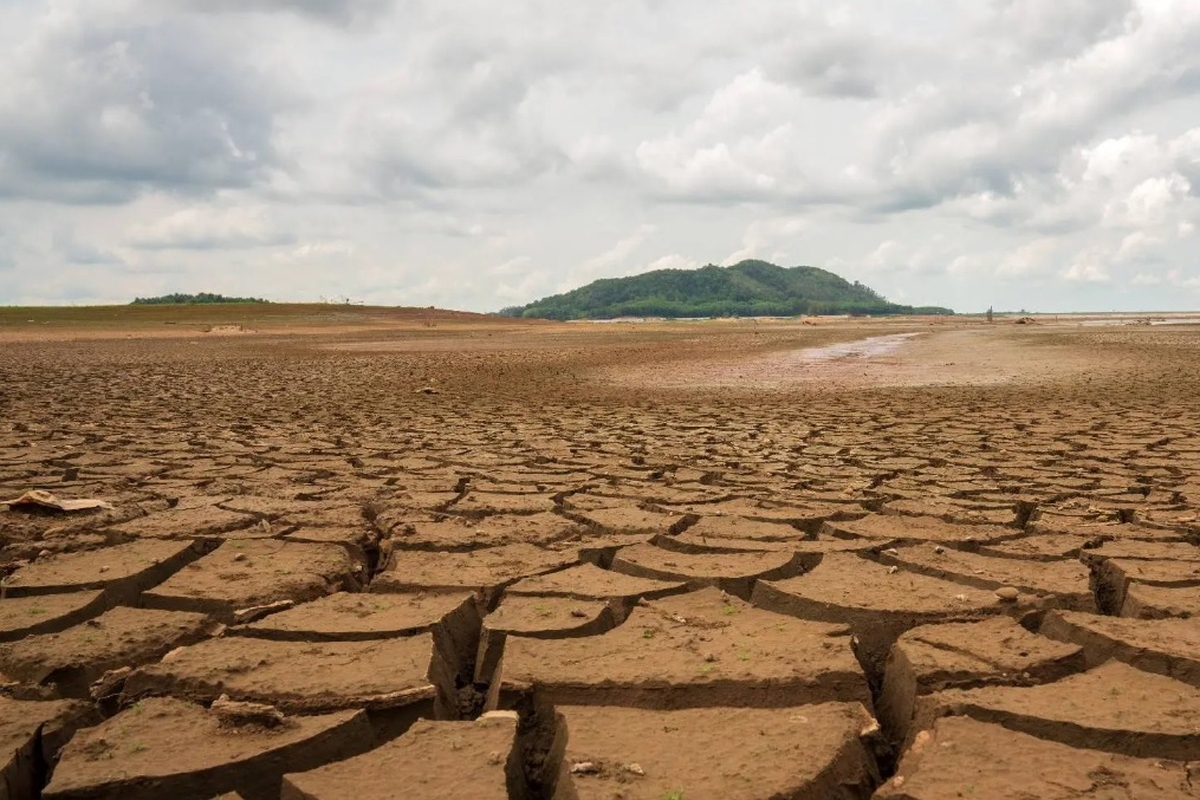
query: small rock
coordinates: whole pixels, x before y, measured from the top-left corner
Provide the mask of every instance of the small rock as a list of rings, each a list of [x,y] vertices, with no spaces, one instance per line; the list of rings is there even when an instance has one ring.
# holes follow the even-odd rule
[[[133,671],[132,667],[126,666],[118,669],[106,671],[102,677],[90,685],[90,695],[93,700],[100,701],[120,694],[124,686],[126,680]]]
[[[37,559],[42,559],[48,557],[52,555],[50,550],[44,549],[38,553]]]
[[[235,610],[232,619],[235,624],[244,624],[252,622],[274,613],[292,608],[296,604],[291,600],[283,600],[272,603]]]
[[[571,617],[578,618],[587,618],[588,614],[584,611],[580,609],[573,609],[569,612]]]
[[[243,562],[249,559],[246,553],[238,553],[231,559],[235,562]]]
[[[998,588],[995,592],[995,596],[1000,600],[1004,602],[1013,602],[1017,600],[1020,594],[1019,589],[1009,586]]]
[[[894,566],[889,567],[888,572],[890,574],[896,574],[899,570],[898,566]]]
[[[675,614],[670,617],[675,621],[680,624],[687,624],[687,619],[679,614]]]
[[[583,775],[591,775],[600,773],[600,766],[593,762],[587,761],[573,764],[570,770],[570,774]]]
[[[965,602],[968,600],[968,596],[965,594],[956,594],[954,600],[961,602]]]
[[[637,776],[645,776],[645,771],[638,763],[631,763],[621,767],[624,771]]]
[[[103,565],[99,567],[99,571],[100,573],[104,573],[110,570],[112,568],[111,567],[107,565]]]
[[[252,724],[270,728],[278,727],[285,722],[285,715],[273,706],[267,704],[251,702],[233,701],[229,699],[228,695],[223,694],[210,706],[210,711],[218,716],[222,723],[235,726]]]
[[[499,751],[491,751],[488,756],[488,764],[493,765],[499,765],[502,761],[502,757]]]
[[[934,553],[940,555],[945,553],[945,548],[940,545],[936,545],[934,548]]]
[[[718,659],[716,655],[712,653],[709,653],[704,656],[704,661],[711,663],[717,661]]]
[[[887,548],[882,551],[881,550],[882,554],[894,557],[898,556],[900,554],[896,548]]]
[[[417,390],[417,393],[428,395],[435,395],[440,394],[439,390],[431,386],[426,386]]]

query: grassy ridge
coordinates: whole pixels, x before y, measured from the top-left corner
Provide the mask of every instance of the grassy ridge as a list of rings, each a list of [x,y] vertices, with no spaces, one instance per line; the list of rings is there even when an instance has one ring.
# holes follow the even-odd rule
[[[558,319],[607,319],[629,316],[669,317],[786,316],[830,314],[952,314],[952,310],[936,307],[915,307],[891,303],[866,285],[849,282],[834,273],[819,268],[805,266],[785,268],[762,261],[747,260],[730,267],[707,266],[697,270],[658,270],[626,278],[602,279],[575,290],[520,306],[503,309],[500,314],[516,317]]]

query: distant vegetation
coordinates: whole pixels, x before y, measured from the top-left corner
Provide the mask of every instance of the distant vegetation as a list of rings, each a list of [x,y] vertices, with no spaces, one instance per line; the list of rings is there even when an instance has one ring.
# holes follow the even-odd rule
[[[270,301],[264,299],[248,297],[229,297],[219,294],[201,292],[197,294],[185,294],[177,293],[145,298],[138,297],[130,304],[135,305],[197,304],[206,304],[269,303]]]
[[[806,266],[784,268],[762,261],[748,259],[730,267],[707,266],[696,270],[663,269],[625,278],[598,280],[586,286],[525,305],[502,309],[500,313],[505,316],[564,320],[579,319],[609,319],[621,317],[715,317],[750,316],[952,314],[952,310],[938,307],[915,307],[891,303],[870,288],[857,282],[851,283],[827,270]]]

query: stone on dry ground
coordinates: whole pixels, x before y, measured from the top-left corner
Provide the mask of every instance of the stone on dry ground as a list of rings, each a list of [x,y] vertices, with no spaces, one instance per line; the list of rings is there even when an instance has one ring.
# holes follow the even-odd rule
[[[259,621],[229,629],[228,634],[280,640],[305,641],[348,641],[382,639],[413,635],[429,631],[452,615],[479,616],[476,600],[471,594],[459,591],[446,593],[386,594],[339,592],[267,617]]]
[[[877,724],[861,704],[854,703],[827,703],[791,708],[763,709],[741,708],[713,708],[666,711],[598,706],[559,706],[569,732],[563,773],[555,800],[612,800],[662,800],[666,798],[717,798],[739,800],[785,797],[797,800],[826,800],[831,797],[867,799],[880,779],[872,751]]]
[[[1200,756],[1200,690],[1171,678],[1148,673],[1116,661],[1048,684],[1029,687],[989,687],[938,692],[918,698],[911,731],[928,728],[936,718],[951,715],[969,716],[980,721],[1001,723],[1008,728],[1076,747],[1101,750],[1138,757],[1195,760]]]
[[[1140,758],[1072,747],[961,716],[938,719],[931,730],[922,732],[900,762],[897,773],[875,795],[880,800],[959,800],[963,798],[1028,798],[1032,800],[1074,800],[1085,797],[1131,800],[1181,800],[1198,797],[1185,765],[1155,758]]]
[[[1039,630],[1044,636],[1081,646],[1088,666],[1093,668],[1114,658],[1144,671],[1165,675],[1200,689],[1200,619],[1174,619],[1144,620],[1104,616],[1068,611],[1052,611],[1042,620]]]
[[[61,632],[32,636],[0,646],[0,673],[29,684],[54,687],[62,696],[85,698],[89,697],[89,686],[106,671],[155,661],[176,647],[201,641],[212,633],[214,626],[208,616],[191,613],[120,607]]]
[[[763,611],[710,587],[690,594],[664,598],[636,607],[621,626],[597,638],[547,640],[513,637],[507,640],[497,685],[503,693],[537,691],[554,702],[671,708],[718,705],[772,707],[836,700],[870,702],[866,681],[851,651],[848,629],[842,626],[796,620]]]
[[[43,797],[47,800],[85,800],[120,797],[124,800],[207,800],[220,793],[237,790],[249,797],[278,797],[283,773],[314,767],[366,751],[375,743],[364,711],[348,710],[324,715],[287,717],[282,725],[268,729],[253,725],[234,726],[221,721],[217,715],[201,706],[169,698],[149,698],[94,727],[79,732],[65,748]]]
[[[365,578],[365,563],[341,545],[308,543],[263,539],[232,539],[224,542],[213,552],[186,566],[163,584],[143,595],[143,603],[148,607],[210,613],[229,623],[237,610],[282,601],[302,602],[325,596],[336,589],[357,587]]]
[[[161,541],[138,541],[89,551],[63,554],[42,558],[18,570],[3,581],[3,596],[7,598],[79,591],[91,589],[105,589],[113,597],[123,602],[135,602],[139,593],[165,580],[186,564],[203,554],[203,546],[189,542]]]
[[[920,626],[901,634],[889,653],[876,711],[889,736],[898,741],[906,739],[918,696],[950,688],[961,688],[985,685],[1030,685],[1050,682],[1085,669],[1082,648],[1033,634],[1008,617],[995,617],[980,622],[939,624]]]
[[[983,589],[994,589],[1011,586],[1046,599],[1053,604],[1078,610],[1094,610],[1095,604],[1089,584],[1090,572],[1083,564],[1072,561],[1038,562],[1017,560],[962,551],[939,545],[922,544],[898,548],[880,556],[881,563],[899,566],[904,569]]]
[[[517,715],[512,712],[491,712],[473,721],[417,721],[400,737],[368,753],[309,771],[286,775],[283,782],[282,800],[340,800],[348,796],[363,800],[504,800],[526,797],[524,764],[517,738]]]

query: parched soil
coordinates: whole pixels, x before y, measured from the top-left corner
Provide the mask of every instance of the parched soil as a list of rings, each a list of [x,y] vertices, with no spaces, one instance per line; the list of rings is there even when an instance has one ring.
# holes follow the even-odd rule
[[[44,312],[35,325],[0,314],[0,499],[42,488],[65,500],[104,499],[111,507],[75,513],[0,505],[0,731],[5,736],[0,794],[19,800],[46,798],[467,798],[638,800],[1023,797],[1170,798],[1200,795],[1200,327],[1096,325],[1040,317],[1033,325],[938,319],[551,324],[434,311],[263,309]]]

